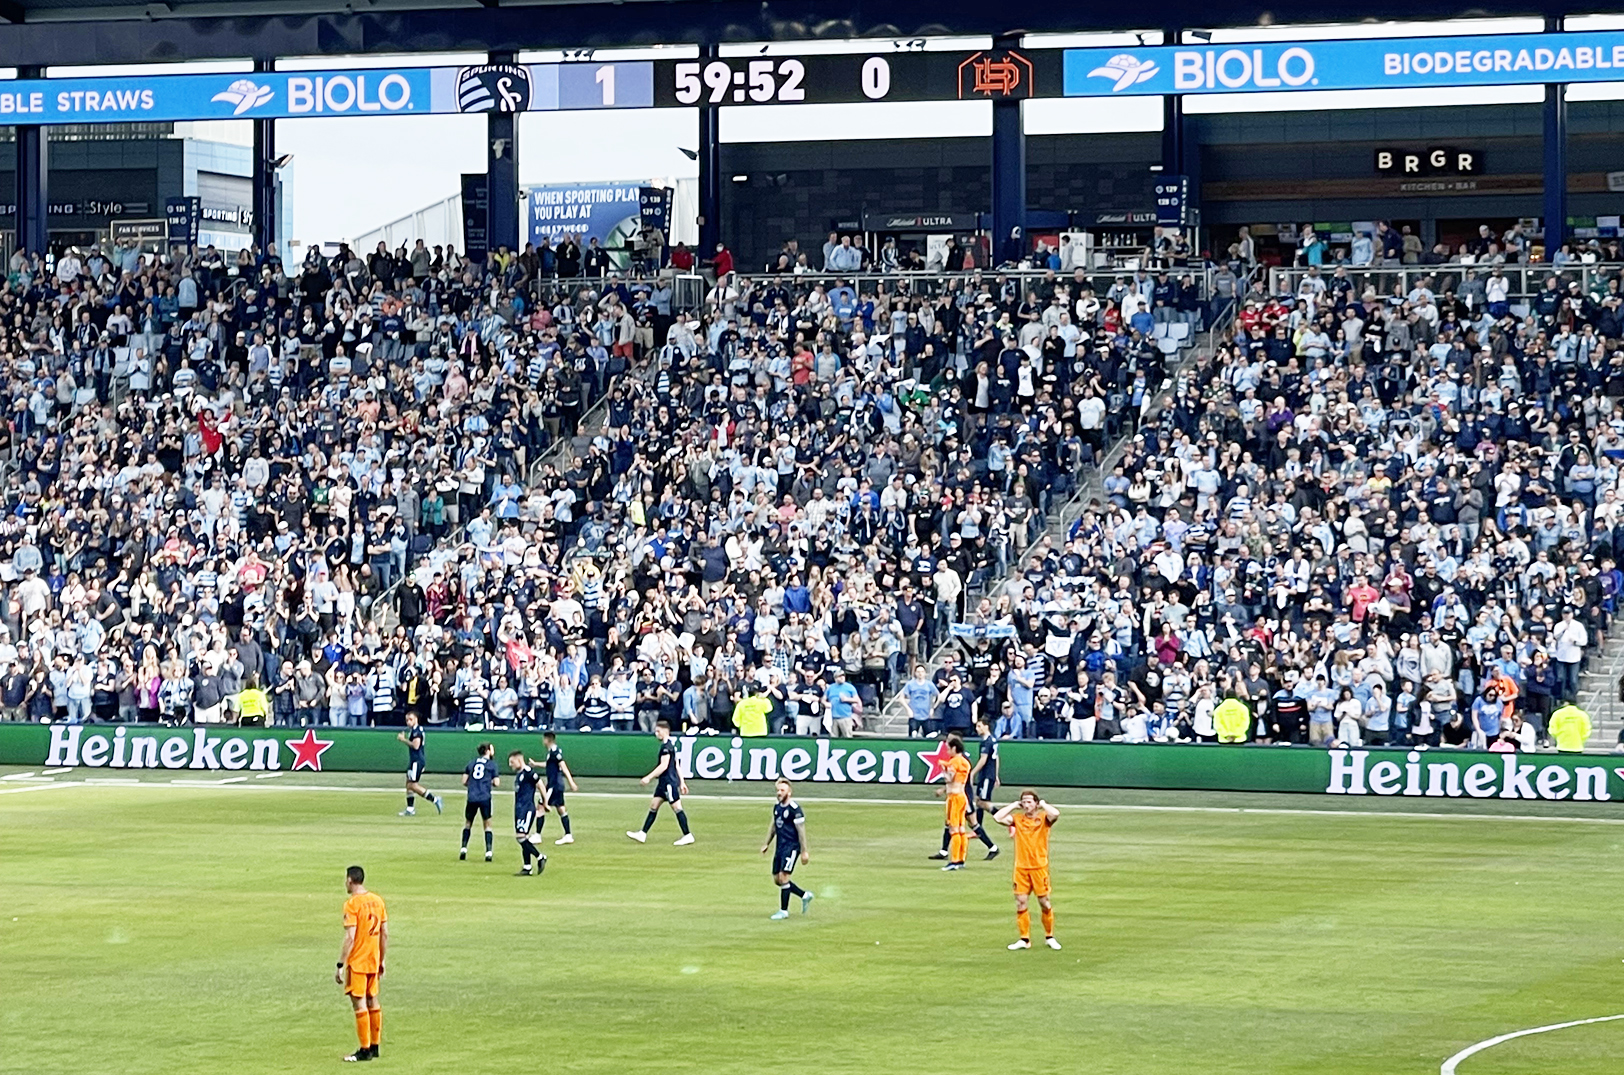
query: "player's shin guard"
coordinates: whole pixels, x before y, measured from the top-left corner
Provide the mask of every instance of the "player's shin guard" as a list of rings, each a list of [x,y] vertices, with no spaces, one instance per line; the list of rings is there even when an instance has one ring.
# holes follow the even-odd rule
[[[652,828],[658,813],[654,810],[650,810],[647,814],[644,822],[642,826],[642,831],[646,833]]]
[[[954,832],[951,839],[950,856],[950,862],[961,863],[966,859],[968,837],[963,832]]]
[[[974,828],[974,833],[977,837],[986,847],[990,848],[994,846],[994,842],[987,834],[979,821]],[[978,814],[983,812],[978,810]]]
[[[470,827],[466,827],[462,830],[461,839],[461,846],[462,850],[466,851],[472,831]]]
[[[359,1044],[362,1050],[370,1050],[371,1040],[371,1021],[369,1012],[363,1009],[354,1013],[356,1026],[356,1031]]]
[[[540,814],[536,820],[535,833],[538,840],[545,825],[546,818],[546,814]]]
[[[952,835],[952,831],[950,827],[944,825],[942,837],[941,850],[945,853],[949,851]]]
[[[1022,940],[1029,940],[1030,936],[1030,912],[1026,909],[1019,909],[1016,915],[1019,935]]]
[[[485,840],[485,847],[487,854],[491,853],[493,850],[493,832],[487,829],[484,834]]]
[[[681,831],[684,835],[688,835],[690,830],[685,811],[679,809],[676,813],[676,818],[679,824]]]
[[[565,835],[571,835],[571,823],[568,815],[560,812],[560,821]]]
[[[382,1018],[380,1008],[369,1009],[371,1045],[375,1050],[381,1043],[381,1028]]]
[[[1054,933],[1054,913],[1052,908],[1040,908],[1041,920],[1046,936],[1052,937]]]
[[[415,802],[415,796],[411,794],[407,794],[405,797],[407,809],[413,809]]]
[[[805,890],[802,889],[792,881],[786,884],[788,894],[797,898],[805,895]]]
[[[523,868],[528,869],[530,865],[532,847],[528,839],[524,837],[517,837],[516,841],[520,847]]]
[[[780,910],[788,910],[791,895],[791,887],[788,883],[779,885],[780,891]]]

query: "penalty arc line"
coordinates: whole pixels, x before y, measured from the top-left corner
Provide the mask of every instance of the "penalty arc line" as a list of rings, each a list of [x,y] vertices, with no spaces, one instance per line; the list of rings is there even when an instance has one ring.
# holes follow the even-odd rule
[[[1510,1032],[1474,1044],[1458,1052],[1444,1061],[1440,1068],[1440,1075],[1455,1075],[1459,1064],[1466,1059],[1477,1053],[1507,1041],[1527,1036],[1584,1025],[1624,1019],[1624,1014],[1620,1014],[1565,1022]]]

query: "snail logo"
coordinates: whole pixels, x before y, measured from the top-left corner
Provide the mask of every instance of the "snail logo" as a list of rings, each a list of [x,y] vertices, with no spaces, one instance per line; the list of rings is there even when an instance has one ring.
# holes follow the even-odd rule
[[[233,115],[242,115],[269,102],[275,93],[269,86],[261,86],[248,79],[239,79],[230,83],[226,89],[214,95],[211,100],[215,102],[222,102],[234,105]]]
[[[528,110],[531,98],[531,83],[529,69],[522,65],[497,64],[463,68],[458,72],[457,83],[458,110],[463,113],[496,112],[513,113]]]
[[[1110,58],[1104,65],[1089,72],[1089,77],[1103,77],[1116,80],[1112,92],[1117,93],[1146,81],[1158,73],[1159,67],[1152,61],[1141,61],[1129,54],[1119,54]]]

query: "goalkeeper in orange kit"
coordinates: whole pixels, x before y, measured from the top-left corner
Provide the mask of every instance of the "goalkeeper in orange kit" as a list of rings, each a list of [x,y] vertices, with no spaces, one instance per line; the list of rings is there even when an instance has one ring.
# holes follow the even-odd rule
[[[1030,949],[1030,917],[1028,906],[1030,897],[1035,896],[1039,902],[1047,947],[1058,951],[1062,948],[1054,935],[1054,919],[1051,898],[1048,849],[1050,830],[1059,817],[1059,811],[1042,800],[1034,789],[1024,789],[1016,802],[1003,807],[995,815],[995,820],[1008,828],[1015,842],[1014,893],[1019,939],[1007,946],[1011,950]]]

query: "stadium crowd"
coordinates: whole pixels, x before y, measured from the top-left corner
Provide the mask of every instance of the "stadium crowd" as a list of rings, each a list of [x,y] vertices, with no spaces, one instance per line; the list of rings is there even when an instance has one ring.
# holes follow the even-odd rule
[[[1606,629],[1616,593],[1624,382],[1617,280],[1592,293],[1556,274],[1523,312],[1460,271],[1387,294],[1357,291],[1342,267],[1274,296],[1240,264],[1217,267],[1209,297],[1188,273],[1127,272],[1096,292],[1082,271],[883,279],[719,272],[696,310],[677,309],[669,277],[565,277],[534,250],[477,264],[420,243],[394,253],[220,254],[14,256],[0,304],[12,404],[5,518],[0,525],[0,711],[7,719],[392,724],[410,710],[430,724],[634,730],[663,717],[693,729],[849,734],[900,690],[914,735],[969,729],[981,715],[1002,735],[1158,741],[1225,738],[1213,714],[1226,695],[1249,706],[1246,739],[1508,744],[1531,748]],[[1233,339],[1167,384],[1168,330],[1235,306]],[[1132,439],[1063,541],[1044,538],[1050,516],[1119,433]],[[952,636],[963,646],[933,673],[919,660]]]
[[[1344,266],[1324,275],[1311,266],[1291,294],[1268,294],[1260,280],[1244,293],[1232,337],[1158,398],[1158,409],[1064,541],[1041,547],[1023,567],[1016,593],[989,612],[968,655],[906,687],[914,729],[969,728],[971,714],[986,714],[999,734],[1133,741],[1244,741],[1534,748],[1552,733],[1545,720],[1576,693],[1586,655],[1605,640],[1621,583],[1624,360],[1617,275],[1550,273],[1526,307],[1513,307],[1498,265],[1418,276],[1384,294],[1355,287]],[[1554,730],[1559,747],[1576,749],[1589,728]]]
[[[1177,291],[1143,273],[1099,299],[1078,279],[968,275],[935,282],[931,289],[722,274],[696,311],[673,310],[670,281],[558,279],[521,254],[478,265],[420,243],[412,250],[328,256],[313,246],[298,265],[283,264],[274,249],[225,258],[212,249],[155,258],[132,249],[12,260],[0,304],[0,355],[11,390],[5,517],[0,524],[0,711],[7,719],[392,724],[410,709],[431,723],[646,728],[657,713],[713,728],[744,718],[848,732],[1043,525],[1052,498],[1065,496],[1108,436],[1160,386],[1164,357],[1151,338]],[[601,400],[603,424],[580,437],[582,416]]]

